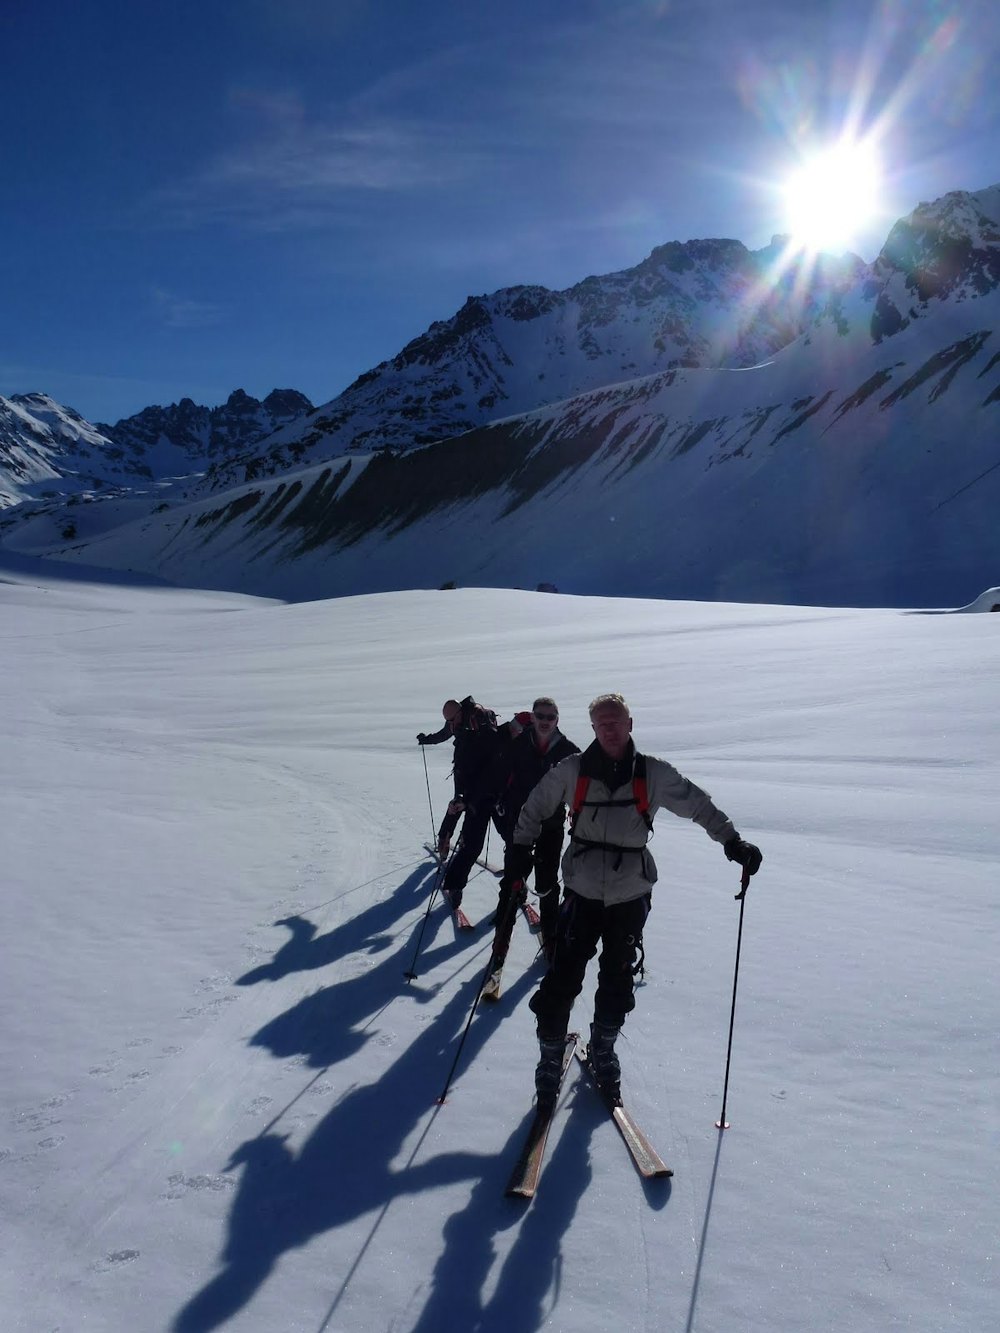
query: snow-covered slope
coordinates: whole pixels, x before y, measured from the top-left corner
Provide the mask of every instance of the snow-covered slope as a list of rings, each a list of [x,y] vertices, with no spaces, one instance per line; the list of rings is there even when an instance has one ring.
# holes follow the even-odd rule
[[[1000,1307],[997,1017],[1000,618],[585,599],[497,590],[390,594],[280,607],[216,593],[59,585],[50,575],[9,575],[0,561],[0,789],[4,906],[0,946],[1,1309],[9,1333],[773,1333],[991,1333]],[[504,716],[551,691],[567,736],[588,742],[587,700],[615,687],[632,701],[637,742],[702,783],[766,856],[746,901],[725,1135],[718,1133],[739,916],[737,871],[698,827],[661,812],[652,846],[661,872],[645,933],[646,973],[620,1043],[625,1096],[676,1175],[645,1188],[590,1086],[575,1071],[566,1085],[535,1202],[520,1205],[502,1196],[528,1122],[536,1047],[528,999],[540,980],[535,938],[518,922],[499,1004],[473,1017],[446,1105],[437,1105],[488,958],[496,880],[482,873],[470,882],[465,904],[479,931],[455,936],[421,847],[449,795],[450,746],[419,752],[413,735],[435,723],[444,696],[472,691]],[[595,961],[572,1017],[584,1028],[592,1015]]]

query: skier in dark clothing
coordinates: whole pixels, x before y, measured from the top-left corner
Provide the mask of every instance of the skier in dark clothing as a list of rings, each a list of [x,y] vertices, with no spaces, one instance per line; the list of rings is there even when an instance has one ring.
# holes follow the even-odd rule
[[[623,697],[612,693],[594,699],[589,711],[596,740],[583,754],[570,756],[548,772],[529,795],[521,811],[508,857],[513,874],[523,874],[531,863],[531,848],[546,821],[565,803],[571,808],[570,842],[562,864],[565,889],[552,965],[529,1004],[536,1017],[541,1057],[536,1070],[536,1092],[540,1103],[551,1102],[557,1092],[570,1010],[583,985],[587,964],[602,947],[588,1055],[601,1089],[611,1102],[620,1102],[620,1066],[614,1047],[622,1024],[634,1005],[634,980],[657,870],[646,845],[659,807],[696,822],[723,847],[727,857],[754,875],[763,861],[759,849],[741,839],[728,816],[716,807],[709,796],[665,761],[638,753],[631,738],[632,718]]]
[[[460,817],[464,816],[458,845],[447,864],[442,890],[453,909],[459,908],[471,868],[482,851],[491,817],[499,825],[495,810],[502,765],[502,754],[512,737],[512,723],[498,727],[495,713],[476,702],[471,695],[460,701],[448,700],[442,710],[446,725],[434,735],[418,734],[419,744],[436,744],[450,736],[454,737],[454,794],[438,833],[438,852],[442,859],[447,856],[451,838]]]
[[[463,704],[456,700],[450,699],[444,702],[442,709],[445,724],[435,733],[417,733],[417,742],[421,745],[436,745],[450,739],[454,740],[457,758],[457,732],[461,724]],[[439,856],[443,859],[447,857],[452,836],[462,813],[459,801],[460,793],[457,763],[453,763],[452,774],[454,781],[454,791],[439,829],[437,839],[437,849]]]
[[[579,747],[559,732],[559,708],[551,697],[544,696],[533,701],[530,723],[508,746],[504,759],[504,781],[499,801],[504,847],[510,848],[520,812],[525,800],[543,776],[555,765],[572,754],[579,753]],[[532,849],[535,891],[538,896],[543,951],[550,960],[554,949],[559,903],[559,862],[563,841],[566,810],[561,803],[557,810],[543,822]],[[505,855],[504,874],[500,884],[493,954],[494,964],[502,964],[508,950],[516,907],[511,905],[511,894],[517,884],[519,894],[524,895],[524,869],[527,859],[522,853],[516,870]]]

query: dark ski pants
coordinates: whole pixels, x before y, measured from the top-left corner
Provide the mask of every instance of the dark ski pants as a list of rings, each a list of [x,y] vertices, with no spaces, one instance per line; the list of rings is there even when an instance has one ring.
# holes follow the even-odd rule
[[[467,807],[464,813],[461,833],[458,844],[448,863],[443,885],[444,891],[448,893],[454,906],[459,904],[472,867],[482,852],[493,811],[491,805],[485,804],[481,807]]]
[[[563,824],[561,818],[557,825],[543,826],[533,848],[534,889],[539,898],[539,911],[543,942],[554,941],[557,933],[559,906],[559,868],[563,839]],[[511,890],[516,878],[505,859],[505,872],[500,882],[497,916],[498,935],[494,950],[500,958],[505,956],[512,931],[516,909],[509,911]],[[501,941],[499,931],[506,925],[505,938]],[[506,840],[508,848],[512,842],[510,835]]]
[[[567,889],[559,916],[555,954],[550,969],[528,1005],[537,1017],[539,1035],[546,1039],[556,1039],[566,1034],[573,1004],[583,986],[587,966],[601,945],[594,1015],[595,1021],[618,1028],[635,1005],[634,990],[636,960],[641,948],[643,928],[651,905],[650,893],[624,903],[607,906],[599,900],[585,898]]]

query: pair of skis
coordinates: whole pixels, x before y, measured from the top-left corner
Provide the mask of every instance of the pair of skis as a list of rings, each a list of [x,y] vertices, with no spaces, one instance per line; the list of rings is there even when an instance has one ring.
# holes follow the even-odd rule
[[[543,1161],[550,1127],[555,1114],[559,1093],[551,1102],[538,1106],[505,1192],[508,1197],[532,1199],[536,1191]],[[664,1162],[627,1109],[619,1102],[611,1102],[600,1093],[619,1131],[639,1174],[646,1179],[670,1177],[674,1172]],[[594,1071],[585,1048],[581,1048],[579,1034],[572,1033],[567,1035],[560,1079],[560,1086],[575,1056],[588,1073],[595,1089],[600,1092]]]
[[[442,889],[442,896],[451,909],[453,922],[457,931],[473,931],[475,927],[462,908],[453,906],[446,892]],[[539,914],[533,906],[525,900],[519,905],[530,930],[534,933],[540,929],[541,922]],[[480,858],[475,863],[496,876],[503,875],[503,868],[492,865],[485,858]],[[428,854],[443,868],[444,863],[436,847],[430,843],[425,843],[424,847]],[[494,993],[486,996],[486,998],[495,999],[499,998],[499,976]]]
[[[442,887],[442,896],[449,907],[452,915],[453,923],[457,931],[471,931],[476,928],[464,911],[461,906],[454,906],[445,890]],[[434,844],[424,843],[425,849],[442,869],[445,864]],[[484,859],[479,859],[476,863],[491,873],[498,875],[503,873],[502,869],[491,865]]]

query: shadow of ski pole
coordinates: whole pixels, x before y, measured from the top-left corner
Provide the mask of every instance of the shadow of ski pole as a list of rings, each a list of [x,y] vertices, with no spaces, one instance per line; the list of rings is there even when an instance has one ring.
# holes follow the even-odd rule
[[[707,1244],[707,1238],[714,1194],[716,1185],[723,1138],[723,1134],[720,1130],[716,1149],[700,1239],[687,1321],[685,1327],[685,1333],[692,1333],[695,1316],[702,1270]]]

